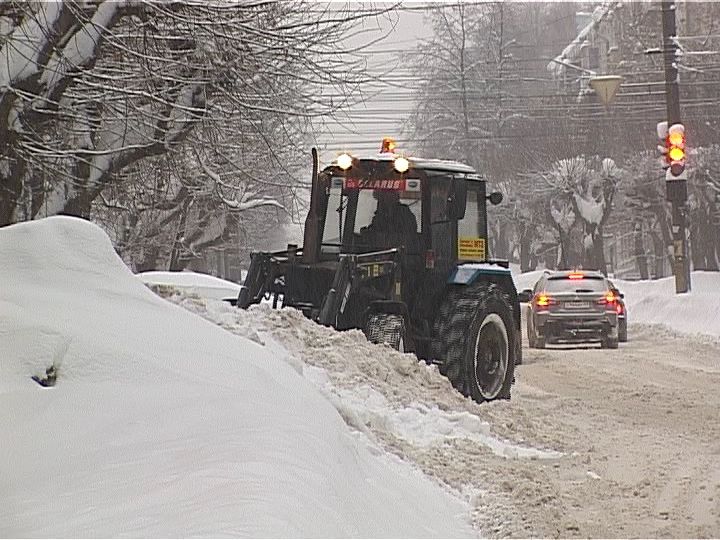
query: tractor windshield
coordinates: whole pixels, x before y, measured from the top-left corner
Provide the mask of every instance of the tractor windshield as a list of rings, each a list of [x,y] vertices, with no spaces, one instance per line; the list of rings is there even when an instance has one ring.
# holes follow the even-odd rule
[[[401,186],[383,186],[379,189],[371,189],[343,184],[343,178],[333,178],[330,187],[322,243],[322,253],[337,253],[341,251],[366,251],[404,246],[410,250],[419,244],[419,235],[422,225],[421,194],[418,181],[413,190],[401,189],[393,189]]]

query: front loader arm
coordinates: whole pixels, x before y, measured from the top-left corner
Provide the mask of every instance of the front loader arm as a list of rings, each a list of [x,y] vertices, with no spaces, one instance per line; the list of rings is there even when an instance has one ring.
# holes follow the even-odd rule
[[[339,313],[343,312],[343,304],[346,302],[351,290],[356,266],[354,260],[351,261],[352,256],[346,255],[340,255],[339,265],[335,274],[332,285],[324,299],[321,306],[318,319],[319,323],[326,326],[331,326],[335,324]]]
[[[391,276],[394,281],[398,276],[399,263],[398,261],[399,253],[396,248],[382,251],[360,254],[340,254],[339,263],[330,289],[322,302],[317,322],[326,326],[336,325],[338,316],[344,313],[350,295],[370,281],[383,275]],[[384,295],[374,299],[387,299]],[[371,288],[365,292],[372,295]]]
[[[265,294],[270,288],[275,276],[273,271],[272,254],[263,252],[251,253],[251,263],[243,285],[241,287],[238,295],[237,306],[242,309],[247,309],[249,305],[259,303]]]

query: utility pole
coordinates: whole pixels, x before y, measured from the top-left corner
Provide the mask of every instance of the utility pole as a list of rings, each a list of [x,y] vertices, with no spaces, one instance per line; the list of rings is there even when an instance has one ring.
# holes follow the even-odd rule
[[[686,221],[687,181],[683,154],[683,163],[679,171],[674,171],[672,167],[667,170],[666,179],[666,199],[672,203],[673,268],[675,277],[676,293],[685,293],[691,290],[691,282],[686,233],[687,226]],[[676,51],[677,47],[676,38],[676,3],[672,0],[662,0],[663,49],[666,95],[667,126],[682,125],[680,115],[680,101]],[[683,145],[684,143],[684,127],[683,129]]]

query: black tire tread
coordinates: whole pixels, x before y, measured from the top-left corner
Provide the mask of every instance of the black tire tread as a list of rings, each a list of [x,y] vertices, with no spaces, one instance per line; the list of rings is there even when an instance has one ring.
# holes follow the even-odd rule
[[[373,313],[367,320],[364,332],[369,342],[376,343],[386,343],[395,349],[399,349],[400,338],[405,339],[405,325],[404,318],[400,315],[385,313]]]
[[[435,325],[435,343],[433,343],[434,357],[441,361],[440,372],[447,377],[458,391],[479,401],[478,396],[473,396],[470,388],[468,370],[466,363],[466,350],[470,327],[477,315],[486,309],[487,303],[492,300],[504,306],[504,319],[507,326],[509,353],[506,383],[498,398],[510,399],[510,385],[513,379],[517,342],[521,335],[517,332],[509,296],[496,284],[481,282],[472,285],[451,290],[442,304]]]

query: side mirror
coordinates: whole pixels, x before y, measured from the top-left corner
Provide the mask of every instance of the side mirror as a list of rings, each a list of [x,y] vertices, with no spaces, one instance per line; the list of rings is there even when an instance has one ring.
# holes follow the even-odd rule
[[[530,289],[524,289],[524,290],[518,293],[518,298],[519,302],[521,302],[526,303],[530,301],[532,297],[532,290]]]
[[[448,215],[451,220],[461,220],[465,216],[467,197],[467,184],[465,180],[452,177],[447,203],[448,205]]]
[[[500,192],[493,192],[488,196],[486,197],[490,202],[493,205],[497,205],[501,203],[503,199],[503,194]]]

